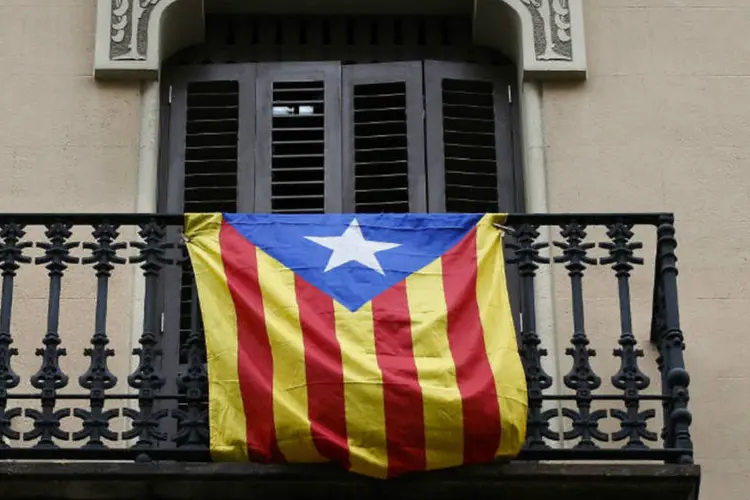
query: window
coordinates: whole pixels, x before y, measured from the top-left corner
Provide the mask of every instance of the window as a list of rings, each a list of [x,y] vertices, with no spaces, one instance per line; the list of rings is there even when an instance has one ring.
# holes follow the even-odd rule
[[[172,77],[170,115],[170,159],[166,205],[167,211],[236,211],[282,213],[371,212],[483,212],[516,210],[516,174],[512,146],[511,105],[508,98],[511,75],[501,68],[437,61],[411,61],[346,65],[336,62],[256,63],[183,67]]]
[[[459,18],[260,18],[249,16],[208,17],[206,44],[181,53],[164,73],[164,147],[160,210],[174,213],[216,211],[286,213],[377,212],[470,212],[519,211],[520,182],[513,148],[515,131],[510,93],[516,72],[498,55],[471,45],[471,21]],[[184,343],[196,314],[191,268],[166,274],[163,346],[165,369],[177,369],[187,361],[176,347]],[[511,303],[518,316],[518,277],[509,272]]]

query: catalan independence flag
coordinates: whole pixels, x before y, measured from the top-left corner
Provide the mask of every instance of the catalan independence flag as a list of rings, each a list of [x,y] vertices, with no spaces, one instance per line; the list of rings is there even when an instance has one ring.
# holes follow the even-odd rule
[[[505,222],[501,214],[367,214],[289,215],[212,213],[186,215],[185,234],[197,284],[207,344],[210,400],[209,405],[211,450],[214,460],[283,462],[292,463],[335,462],[358,474],[387,479],[409,472],[440,469],[517,455],[525,438],[527,395],[507,293],[501,233],[495,224]]]

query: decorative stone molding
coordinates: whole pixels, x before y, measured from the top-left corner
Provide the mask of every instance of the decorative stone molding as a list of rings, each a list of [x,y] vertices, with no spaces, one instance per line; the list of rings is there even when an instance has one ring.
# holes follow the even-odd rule
[[[540,61],[549,61],[558,60],[573,61],[570,10],[569,0],[522,0],[531,13],[534,35],[534,48],[536,59]]]
[[[145,61],[148,45],[148,26],[152,11],[160,0],[112,0],[111,27],[109,50],[109,59],[113,61]]]
[[[163,59],[180,49],[203,40],[204,25],[203,20],[203,0],[97,0],[97,23],[94,73],[97,78],[138,79],[156,79]]]
[[[497,48],[514,58],[525,80],[557,78],[582,79],[586,77],[587,64],[583,20],[583,0],[476,0],[474,14],[475,42]]]
[[[583,25],[583,0],[475,0],[475,38],[478,43],[498,48],[514,58],[525,79],[534,79],[554,77],[586,78],[586,58]],[[98,0],[95,73],[96,78],[120,78],[157,79],[162,60],[182,48],[200,42],[204,35],[204,15],[203,4],[213,0]]]

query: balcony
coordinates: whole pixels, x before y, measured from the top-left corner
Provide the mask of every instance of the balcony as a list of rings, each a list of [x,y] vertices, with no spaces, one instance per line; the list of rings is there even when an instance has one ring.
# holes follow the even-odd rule
[[[510,215],[505,230],[507,271],[529,394],[527,444],[516,461],[427,473],[385,482],[358,477],[328,466],[307,466],[209,463],[205,354],[195,289],[190,286],[188,261],[181,237],[182,215],[90,214],[0,214],[0,268],[3,276],[0,318],[0,495],[4,498],[213,498],[219,487],[223,498],[247,498],[249,492],[283,498],[340,496],[414,498],[550,498],[665,499],[697,499],[700,469],[693,464],[688,389],[678,308],[675,228],[670,214],[600,214]],[[558,309],[556,324],[537,324],[539,307]]]

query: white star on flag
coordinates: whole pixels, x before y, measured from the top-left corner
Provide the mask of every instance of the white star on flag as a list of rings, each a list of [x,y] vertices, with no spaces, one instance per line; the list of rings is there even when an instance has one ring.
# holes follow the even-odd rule
[[[401,244],[365,240],[358,222],[355,217],[341,236],[323,237],[306,236],[305,238],[317,244],[332,250],[332,252],[324,272],[328,272],[349,262],[357,262],[383,275],[385,274],[375,254],[379,252],[399,247]]]

